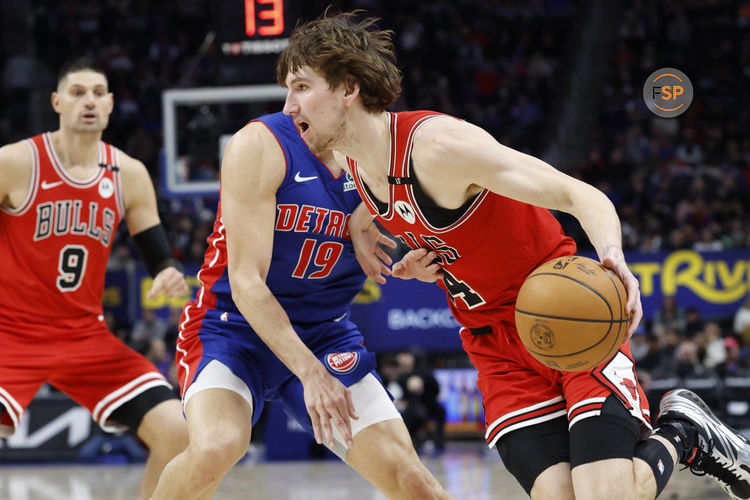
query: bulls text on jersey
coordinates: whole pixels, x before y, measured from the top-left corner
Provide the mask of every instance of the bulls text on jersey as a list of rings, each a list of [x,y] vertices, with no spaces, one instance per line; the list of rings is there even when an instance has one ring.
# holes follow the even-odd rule
[[[401,235],[395,235],[404,245],[414,249],[423,248],[427,248],[437,254],[437,259],[441,265],[445,265],[452,264],[461,257],[457,249],[448,245],[438,237],[434,235],[429,235],[421,234],[417,237],[412,232],[406,231],[405,236]]]
[[[417,236],[413,232],[406,231],[405,236],[399,235],[396,236],[403,244],[413,249],[424,248],[428,248],[437,254],[436,259],[441,266],[447,266],[457,261],[461,257],[457,249],[448,245],[437,236],[428,234],[421,234]],[[486,303],[485,299],[467,283],[458,278],[444,267],[440,270],[443,275],[442,280],[449,294],[450,299],[455,305],[456,299],[461,299],[470,310]]]
[[[113,233],[116,219],[114,211],[107,207],[102,211],[101,226],[97,225],[97,215],[99,211],[99,205],[94,200],[88,203],[88,217],[83,214],[84,208],[82,200],[59,200],[41,203],[36,208],[37,214],[34,241],[43,240],[53,235],[58,236],[69,234],[74,235],[87,236],[100,242],[103,246],[108,247]]]

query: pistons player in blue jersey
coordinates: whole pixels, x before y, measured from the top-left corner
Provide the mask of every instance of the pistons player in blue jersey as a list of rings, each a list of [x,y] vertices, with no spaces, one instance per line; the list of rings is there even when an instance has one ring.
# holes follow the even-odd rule
[[[289,415],[390,498],[418,499],[451,498],[418,459],[403,421],[376,374],[374,355],[364,347],[362,335],[348,318],[350,303],[368,275],[383,283],[391,261],[379,245],[396,245],[378,231],[369,217],[351,217],[361,200],[353,183],[328,150],[310,152],[288,116],[278,113],[257,118],[234,135],[226,147],[221,169],[221,201],[199,278],[202,285],[193,301],[185,306],[181,320],[176,359],[189,435],[189,447],[167,465],[152,499],[210,498],[225,474],[247,451],[253,429],[266,400],[280,400]]]

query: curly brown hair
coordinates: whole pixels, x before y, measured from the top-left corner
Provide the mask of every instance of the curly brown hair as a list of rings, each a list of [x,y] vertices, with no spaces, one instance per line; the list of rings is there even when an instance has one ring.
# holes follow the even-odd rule
[[[402,75],[395,63],[394,47],[391,39],[393,30],[378,30],[375,25],[378,19],[370,17],[358,21],[358,15],[364,11],[356,10],[351,12],[328,17],[326,11],[321,18],[296,27],[290,38],[289,44],[280,55],[277,67],[277,79],[279,84],[284,86],[287,75],[305,65],[310,67],[323,76],[333,89],[344,83],[348,88],[355,82],[359,83],[361,101],[367,110],[373,112],[383,111],[397,99],[401,92],[401,81]]]

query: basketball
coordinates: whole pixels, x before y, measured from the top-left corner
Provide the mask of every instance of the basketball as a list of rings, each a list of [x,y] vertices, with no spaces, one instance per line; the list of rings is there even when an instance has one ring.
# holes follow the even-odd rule
[[[618,276],[595,260],[579,256],[569,256],[554,259],[536,268],[528,277],[521,288],[517,299],[515,317],[518,334],[529,353],[542,363],[551,368],[564,371],[586,371],[610,359],[626,338],[629,322],[625,309],[627,296],[624,286]]]

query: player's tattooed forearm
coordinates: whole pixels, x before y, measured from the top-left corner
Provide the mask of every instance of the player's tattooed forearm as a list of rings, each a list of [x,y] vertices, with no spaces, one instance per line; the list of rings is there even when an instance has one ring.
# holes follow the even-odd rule
[[[620,245],[614,244],[610,244],[606,246],[605,246],[603,250],[602,251],[602,256],[606,256],[609,252],[610,250],[614,249],[621,250],[621,249]]]

